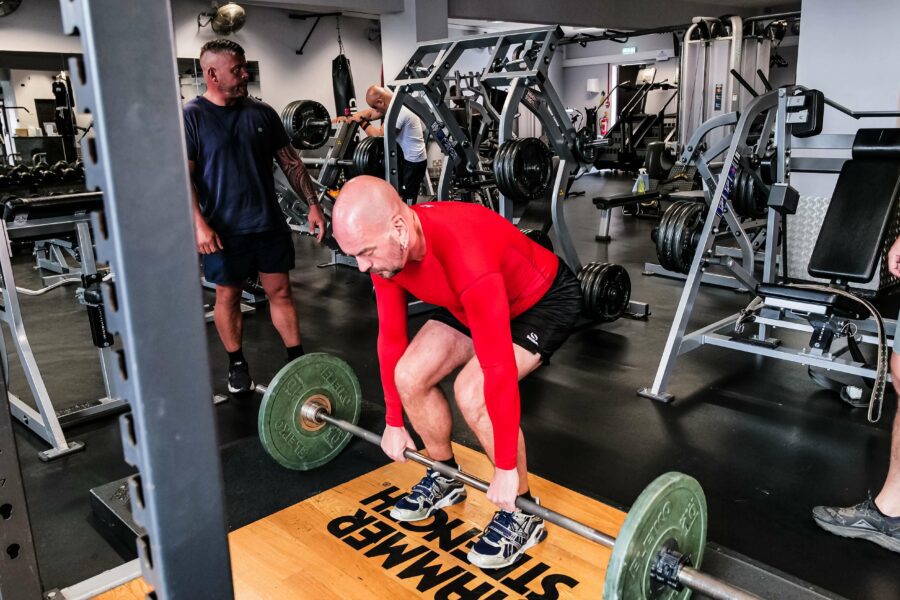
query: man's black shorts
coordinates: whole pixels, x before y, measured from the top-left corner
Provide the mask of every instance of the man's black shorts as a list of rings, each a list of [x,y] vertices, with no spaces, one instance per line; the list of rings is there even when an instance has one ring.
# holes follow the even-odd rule
[[[543,362],[548,363],[551,356],[569,336],[581,313],[582,300],[580,282],[564,262],[560,260],[557,274],[550,288],[536,304],[518,316],[511,320],[510,326],[513,342],[533,353],[540,354]],[[428,319],[441,322],[471,337],[471,331],[445,308],[440,308]]]
[[[275,231],[222,237],[223,250],[203,256],[203,269],[206,280],[212,283],[228,285],[241,285],[248,278],[255,278],[258,273],[286,273],[295,267],[295,253],[291,232]]]

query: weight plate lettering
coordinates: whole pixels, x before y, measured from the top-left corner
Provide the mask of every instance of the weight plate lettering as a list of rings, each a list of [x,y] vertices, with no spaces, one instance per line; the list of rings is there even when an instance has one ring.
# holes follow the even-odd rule
[[[258,417],[258,428],[260,440],[267,453],[284,467],[295,470],[309,470],[330,462],[347,444],[353,435],[337,427],[312,428],[303,424],[299,411],[305,402],[318,401],[330,404],[331,415],[356,424],[361,410],[362,398],[359,383],[351,367],[342,359],[323,353],[311,353],[296,359],[283,367],[271,381],[262,399]]]
[[[652,482],[640,495],[630,510],[616,540],[607,569],[603,593],[604,600],[642,600],[649,598],[668,600],[685,600],[692,594],[689,588],[679,591],[661,585],[651,580],[650,572],[662,547],[669,547],[689,557],[694,569],[701,566],[705,548],[708,522],[706,500],[699,482],[683,473],[665,473]]]

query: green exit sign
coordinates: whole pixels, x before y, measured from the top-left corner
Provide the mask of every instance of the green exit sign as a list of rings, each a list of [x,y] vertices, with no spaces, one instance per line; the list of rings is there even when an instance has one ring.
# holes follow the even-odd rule
[[[624,55],[628,55],[635,54],[636,50],[636,47],[623,47],[622,50],[622,54]]]

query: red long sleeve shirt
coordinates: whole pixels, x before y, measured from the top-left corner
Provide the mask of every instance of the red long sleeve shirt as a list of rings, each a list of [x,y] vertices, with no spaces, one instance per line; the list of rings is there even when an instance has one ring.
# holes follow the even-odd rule
[[[506,470],[515,468],[520,412],[518,380],[509,322],[534,305],[550,288],[558,270],[558,257],[518,232],[517,228],[498,214],[478,205],[455,202],[418,204],[412,208],[420,220],[426,248],[422,261],[409,261],[402,271],[389,280],[373,274],[379,318],[378,356],[385,397],[387,425],[403,427],[402,407],[394,379],[395,368],[409,343],[407,329],[407,292],[427,303],[446,308],[471,330],[475,353],[483,371],[486,408],[493,427],[496,467]]]

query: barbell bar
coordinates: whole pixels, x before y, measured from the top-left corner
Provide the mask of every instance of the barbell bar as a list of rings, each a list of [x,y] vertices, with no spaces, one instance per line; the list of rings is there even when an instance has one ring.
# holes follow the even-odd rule
[[[703,572],[693,566],[701,562],[706,540],[706,508],[702,490],[696,480],[680,473],[666,473],[654,480],[640,495],[625,519],[617,539],[576,520],[522,497],[516,498],[516,507],[613,551],[608,566],[603,596],[605,600],[687,599],[693,589],[717,600],[760,600],[757,596]],[[296,470],[306,470],[320,466],[337,456],[353,436],[380,447],[382,436],[357,425],[362,403],[360,387],[352,368],[339,358],[323,353],[312,353],[292,361],[280,370],[267,387],[257,386],[264,393],[258,420],[260,439],[265,450],[282,465]],[[489,486],[486,481],[406,448],[404,457],[485,493]]]

